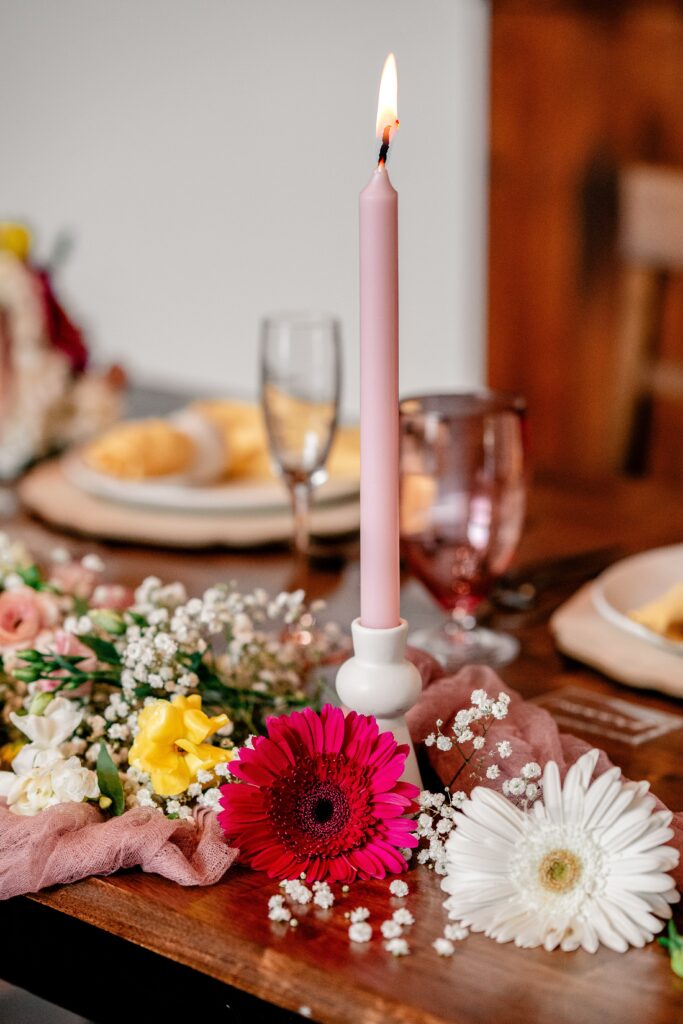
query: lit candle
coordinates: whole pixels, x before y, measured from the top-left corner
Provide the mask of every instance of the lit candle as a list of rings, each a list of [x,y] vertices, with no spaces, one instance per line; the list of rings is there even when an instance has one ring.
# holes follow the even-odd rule
[[[397,127],[397,73],[394,55],[390,54],[385,63],[380,84],[377,120],[377,135],[381,142],[379,162],[370,182],[360,195],[360,287],[361,407],[361,624],[369,628],[393,628],[400,622],[399,521],[398,484],[399,463],[398,410],[398,196],[389,179],[386,162],[389,145]]]

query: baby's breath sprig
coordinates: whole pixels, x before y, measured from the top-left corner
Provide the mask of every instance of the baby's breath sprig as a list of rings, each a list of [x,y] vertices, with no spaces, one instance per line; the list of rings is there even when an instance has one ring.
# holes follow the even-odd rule
[[[500,775],[500,767],[493,762],[484,770],[485,760],[497,757],[504,758],[510,755],[510,745],[506,740],[496,744],[495,751],[485,752],[488,732],[494,722],[502,720],[507,716],[510,700],[508,693],[501,692],[496,700],[489,697],[485,690],[477,689],[472,692],[469,706],[458,711],[449,729],[443,732],[443,720],[436,720],[436,729],[425,738],[425,745],[443,751],[450,751],[455,747],[460,755],[461,762],[441,793],[423,791],[419,798],[420,812],[417,819],[417,835],[423,842],[416,859],[439,874],[446,874],[445,844],[452,829],[455,813],[467,799],[464,790],[453,790],[454,785],[466,769],[473,778],[494,780]]]

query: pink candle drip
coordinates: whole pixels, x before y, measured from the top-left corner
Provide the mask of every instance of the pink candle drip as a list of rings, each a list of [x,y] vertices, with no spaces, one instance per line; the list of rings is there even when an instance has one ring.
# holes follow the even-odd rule
[[[368,628],[393,628],[400,622],[399,518],[398,353],[398,196],[389,179],[385,164],[381,162],[360,197],[360,332],[361,354],[361,624]]]

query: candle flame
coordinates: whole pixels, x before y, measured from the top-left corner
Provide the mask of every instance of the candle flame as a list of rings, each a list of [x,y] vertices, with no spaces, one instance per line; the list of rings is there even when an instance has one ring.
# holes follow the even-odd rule
[[[398,127],[399,123],[397,116],[397,98],[398,88],[396,60],[394,54],[390,53],[385,61],[380,83],[376,127],[377,138],[386,144],[390,143]]]

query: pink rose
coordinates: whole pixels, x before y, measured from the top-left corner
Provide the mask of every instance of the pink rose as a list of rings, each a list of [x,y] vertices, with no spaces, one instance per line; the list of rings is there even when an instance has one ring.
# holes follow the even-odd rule
[[[49,645],[48,650],[56,654],[67,656],[82,656],[84,660],[80,661],[77,667],[82,671],[87,672],[95,670],[97,666],[97,660],[91,649],[82,643],[75,635],[58,629]]]
[[[59,610],[56,602],[51,595],[36,591],[28,587],[21,587],[0,593],[0,648],[5,647],[20,648],[30,646],[36,639],[42,630],[58,622]]]
[[[85,568],[79,561],[72,561],[53,567],[49,582],[64,594],[68,594],[85,601],[90,598],[97,583],[98,575],[95,571]]]
[[[116,611],[123,611],[129,608],[134,602],[134,593],[131,588],[117,584],[100,584],[95,589],[93,594],[91,603],[94,608],[101,608]]]
[[[40,646],[41,652],[70,656],[80,656],[84,659],[78,663],[77,668],[84,672],[94,671],[97,667],[97,660],[91,649],[86,646],[74,635],[58,629],[49,640]],[[64,676],[64,672],[56,672],[51,678],[43,678],[36,681],[33,685],[37,691],[52,691],[60,684]],[[69,691],[69,698],[87,696],[91,688],[91,681],[87,680],[75,690]]]

